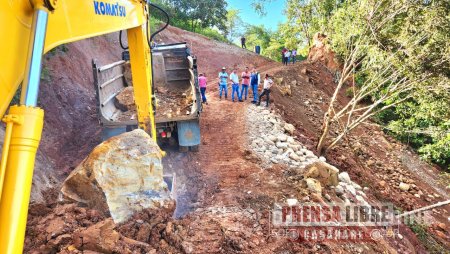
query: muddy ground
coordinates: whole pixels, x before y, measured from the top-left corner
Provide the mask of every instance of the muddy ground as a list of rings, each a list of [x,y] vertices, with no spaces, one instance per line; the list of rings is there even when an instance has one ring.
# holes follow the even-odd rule
[[[408,253],[445,252],[449,250],[448,227],[449,207],[436,208],[426,215],[434,221],[417,235],[405,225],[401,227],[402,240],[398,238],[362,244],[348,243],[298,243],[271,235],[269,229],[269,213],[274,203],[291,198],[303,199],[311,194],[287,179],[285,165],[275,165],[263,170],[258,160],[247,149],[249,129],[245,115],[250,102],[238,103],[218,99],[216,74],[223,65],[229,68],[257,67],[262,74],[269,73],[287,80],[297,80],[297,85],[291,87],[292,96],[283,96],[275,86],[273,90],[271,109],[296,127],[295,137],[312,151],[317,141],[324,111],[334,87],[333,72],[319,62],[305,62],[286,67],[235,46],[221,43],[172,27],[159,38],[165,42],[187,41],[199,59],[199,71],[204,72],[209,79],[208,102],[201,117],[202,143],[198,153],[180,153],[171,148],[163,148],[169,152],[163,162],[167,172],[175,172],[177,176],[177,207],[172,217],[172,211],[144,211],[123,225],[115,225],[101,212],[62,202],[58,199],[58,184],[100,141],[100,127],[96,118],[94,90],[90,73],[90,59],[94,57],[101,59],[103,64],[120,59],[117,37],[102,37],[68,45],[66,49],[48,57],[44,62],[49,74],[41,90],[40,103],[46,110],[44,135],[41,148],[42,158],[51,162],[46,170],[38,170],[34,185],[47,185],[41,178],[50,179],[54,191],[45,192],[45,202],[41,199],[31,205],[24,253],[274,253]],[[398,209],[405,211],[448,199],[448,190],[440,182],[439,169],[420,161],[417,155],[406,146],[385,135],[380,128],[372,123],[360,127],[326,156],[328,162],[349,173],[353,181],[364,187],[368,187],[367,196],[371,202],[393,202]],[[413,185],[410,191],[401,191],[398,187],[400,180]],[[341,94],[340,101],[344,102],[349,99]],[[106,49],[99,54],[99,48]]]

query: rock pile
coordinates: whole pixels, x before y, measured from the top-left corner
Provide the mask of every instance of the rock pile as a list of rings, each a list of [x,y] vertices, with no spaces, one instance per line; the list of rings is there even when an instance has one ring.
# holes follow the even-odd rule
[[[368,206],[367,197],[361,186],[351,180],[347,172],[343,172],[339,173],[339,169],[327,163],[324,157],[319,158],[294,138],[295,128],[292,124],[284,122],[281,117],[265,108],[252,105],[248,107],[249,149],[260,158],[263,163],[262,167],[268,167],[274,164],[284,164],[288,165],[297,177],[289,176],[300,184],[299,180],[303,179],[300,183],[311,193],[322,195],[322,188],[328,188],[334,191],[336,195],[346,204],[355,203]]]
[[[251,151],[258,155],[263,162],[263,167],[267,167],[273,164],[283,163],[293,167],[298,167],[303,168],[307,165],[319,160],[317,156],[311,151],[307,149],[298,141],[294,138],[295,127],[291,124],[284,122],[279,115],[271,112],[265,108],[252,105],[248,107],[247,115],[249,134],[249,146]]]
[[[369,203],[366,201],[367,197],[363,190],[363,188],[359,185],[351,180],[350,177],[347,172],[343,172],[338,175],[339,182],[337,186],[335,187],[335,191],[336,195],[342,199],[346,204],[355,203],[362,205],[369,206]]]

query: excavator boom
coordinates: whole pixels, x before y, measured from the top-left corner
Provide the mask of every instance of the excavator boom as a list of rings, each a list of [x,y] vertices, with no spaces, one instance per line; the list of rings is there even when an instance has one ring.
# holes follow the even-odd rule
[[[146,15],[145,6],[140,1],[126,0],[119,1],[65,0],[58,0],[54,11],[48,13],[47,29],[45,38],[44,53],[55,47],[62,44],[117,31],[124,30],[145,24],[146,20]],[[0,2],[0,39],[1,37],[0,49],[3,55],[0,59],[0,116],[3,116],[10,101],[16,92],[17,88],[24,78],[25,67],[28,54],[29,43],[31,35],[34,9],[29,0],[6,0]]]
[[[148,42],[148,3],[144,0],[1,0],[0,4],[0,50],[3,54],[0,60],[0,114],[7,127],[0,165],[0,254],[22,253],[35,156],[40,141],[43,125],[43,110],[37,107],[37,99],[39,87],[42,59],[42,55],[58,45],[125,29],[127,32],[134,92],[138,118],[138,125],[156,139],[156,132],[152,105],[151,70],[151,57]],[[5,113],[20,84],[21,92],[20,105],[12,106],[6,116]]]

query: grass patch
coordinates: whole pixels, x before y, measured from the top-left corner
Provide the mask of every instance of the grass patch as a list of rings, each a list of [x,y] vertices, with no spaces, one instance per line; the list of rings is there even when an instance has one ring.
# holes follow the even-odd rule
[[[40,79],[43,81],[50,82],[51,80],[51,75],[49,69],[44,66],[43,66],[41,71],[41,75]]]
[[[443,253],[448,253],[450,252],[430,234],[427,229],[427,226],[423,224],[419,223],[415,221],[412,221],[407,223],[407,225],[416,235],[425,248],[429,253],[434,253],[438,254]]]

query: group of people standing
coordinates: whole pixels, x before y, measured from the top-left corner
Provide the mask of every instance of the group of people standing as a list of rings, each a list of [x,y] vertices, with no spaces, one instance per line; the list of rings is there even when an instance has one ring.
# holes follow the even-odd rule
[[[224,66],[221,71],[218,75],[219,81],[218,83],[219,87],[219,97],[221,101],[223,94],[226,100],[228,97],[228,81],[231,81],[231,98],[233,102],[237,101],[242,102],[248,99],[249,87],[251,87],[253,96],[253,100],[251,102],[260,106],[261,98],[266,95],[266,108],[269,104],[269,99],[270,89],[273,83],[273,82],[268,74],[265,75],[262,93],[260,95],[258,90],[261,80],[260,74],[255,68],[250,72],[248,66],[241,74],[239,78],[236,68],[228,75]],[[207,104],[206,93],[207,78],[201,73],[198,79],[203,103]]]
[[[288,63],[292,61],[292,64],[295,64],[296,61],[297,51],[296,49],[290,50],[286,48],[283,48],[282,52],[281,50],[282,56],[282,62],[284,65],[288,65]]]

